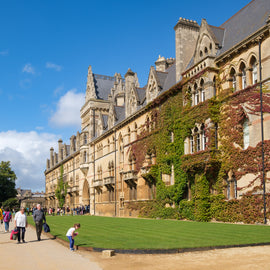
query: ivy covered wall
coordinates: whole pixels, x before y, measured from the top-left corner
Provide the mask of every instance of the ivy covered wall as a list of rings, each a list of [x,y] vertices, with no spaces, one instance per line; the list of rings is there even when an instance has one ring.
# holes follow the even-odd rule
[[[151,167],[146,174],[142,175],[145,179],[156,185],[156,195],[155,200],[150,202],[138,203],[137,207],[140,211],[141,216],[167,218],[181,218],[202,221],[208,221],[212,219],[223,221],[252,223],[257,222],[263,222],[263,206],[262,195],[257,191],[262,191],[261,158],[261,143],[243,150],[243,122],[245,118],[259,117],[260,103],[259,86],[256,85],[234,93],[230,88],[221,94],[191,107],[191,97],[184,85],[178,84],[167,97],[157,99],[151,106],[152,121],[146,124],[145,130],[139,137],[136,143],[132,144],[132,150],[136,158],[137,169],[141,168],[147,153],[155,152],[156,158],[156,164]],[[189,154],[184,153],[184,148],[185,139],[191,136],[191,131],[196,124],[205,124],[207,145],[205,150]],[[231,172],[236,182],[249,173],[255,176],[249,183],[249,191],[243,193],[240,199],[228,200],[225,196],[227,188],[226,180]],[[265,114],[270,112],[270,100],[269,91],[264,89],[263,97],[264,103],[263,110]],[[161,177],[165,174],[171,175],[172,165],[174,169],[174,185],[166,185]],[[265,150],[266,172],[270,169],[269,159],[270,141],[264,141]],[[240,192],[243,187],[238,187],[236,192]],[[267,208],[267,218],[270,215]],[[269,201],[267,195],[267,206]]]

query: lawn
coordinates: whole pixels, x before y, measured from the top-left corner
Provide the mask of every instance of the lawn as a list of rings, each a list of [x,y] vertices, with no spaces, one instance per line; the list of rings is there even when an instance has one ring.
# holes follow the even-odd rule
[[[165,249],[186,248],[207,247],[212,246],[237,245],[270,242],[270,227],[262,225],[247,225],[214,223],[207,223],[184,221],[120,218],[103,217],[93,216],[47,216],[47,222],[51,229],[51,234],[60,238],[67,240],[65,235],[68,229],[75,223],[80,223],[82,227],[78,230],[79,234],[75,239],[75,245],[111,249]],[[28,217],[29,223],[33,224],[33,217]]]

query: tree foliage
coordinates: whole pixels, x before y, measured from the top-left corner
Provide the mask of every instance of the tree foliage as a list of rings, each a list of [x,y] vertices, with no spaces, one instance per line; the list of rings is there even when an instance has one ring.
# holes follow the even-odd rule
[[[11,198],[7,200],[3,203],[3,208],[6,209],[4,208],[9,207],[9,209],[15,209],[15,210],[19,209],[20,205],[19,200],[16,198]]]
[[[61,165],[60,170],[60,177],[59,177],[57,186],[55,192],[55,194],[57,198],[59,203],[59,207],[62,208],[65,202],[65,198],[67,194],[68,183],[64,182],[63,175],[63,165]]]
[[[11,169],[10,165],[10,161],[4,162],[6,161],[1,161],[0,166],[0,201],[3,202],[11,198],[12,198],[16,197],[17,193],[16,189],[15,188],[15,181],[17,177],[16,176],[15,172]]]

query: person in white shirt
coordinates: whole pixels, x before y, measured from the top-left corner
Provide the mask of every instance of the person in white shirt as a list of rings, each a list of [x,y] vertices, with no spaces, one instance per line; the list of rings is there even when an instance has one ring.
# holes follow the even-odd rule
[[[21,207],[19,211],[15,214],[14,223],[16,229],[17,227],[18,232],[17,237],[18,235],[18,240],[17,244],[19,244],[22,238],[22,242],[25,243],[25,239],[24,241],[25,235],[25,228],[26,228],[28,224],[27,223],[27,218],[24,212],[26,212],[25,211],[24,207]]]
[[[70,250],[73,251],[74,251],[74,238],[78,233],[74,231],[80,228],[80,224],[78,223],[77,223],[67,231],[66,235],[69,240],[70,244]]]

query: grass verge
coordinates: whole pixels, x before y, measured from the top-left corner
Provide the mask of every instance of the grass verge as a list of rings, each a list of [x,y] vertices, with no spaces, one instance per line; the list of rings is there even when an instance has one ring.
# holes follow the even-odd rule
[[[251,244],[270,243],[270,227],[262,225],[244,225],[234,224],[212,223],[193,222],[187,221],[165,220],[136,219],[126,218],[117,218],[93,216],[47,216],[47,221],[51,230],[51,234],[67,241],[66,234],[67,230],[75,223],[80,223],[82,227],[78,230],[79,234],[75,239],[75,244],[80,246],[101,248],[110,249],[164,249],[187,248],[194,248],[218,246],[243,245]],[[28,217],[29,224],[34,224],[32,217]]]

